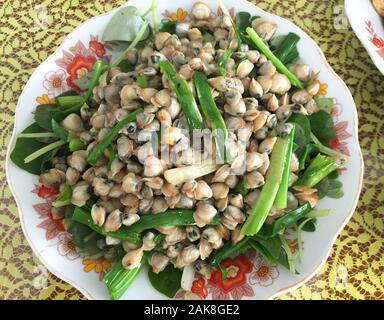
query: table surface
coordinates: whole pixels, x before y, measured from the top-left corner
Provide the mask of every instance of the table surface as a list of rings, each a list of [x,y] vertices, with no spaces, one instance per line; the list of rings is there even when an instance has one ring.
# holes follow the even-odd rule
[[[384,197],[384,78],[375,67],[366,52],[341,13],[343,9],[343,0],[257,0],[256,2],[261,8],[289,19],[305,30],[321,47],[331,65],[347,84],[353,95],[358,109],[360,125],[359,134],[366,167],[363,188],[356,212],[337,240],[329,258],[317,275],[304,286],[279,299],[384,299],[384,239],[383,235]],[[0,299],[85,299],[75,288],[48,273],[48,287],[39,291],[33,281],[41,264],[30,248],[22,232],[15,203],[7,185],[4,168],[6,150],[12,132],[15,106],[21,90],[36,67],[54,52],[69,32],[83,21],[112,9],[124,3],[125,1],[98,0],[88,1],[47,0],[43,1],[29,0],[3,0],[0,9],[0,207]],[[340,270],[346,271],[347,282],[342,287],[336,283]]]

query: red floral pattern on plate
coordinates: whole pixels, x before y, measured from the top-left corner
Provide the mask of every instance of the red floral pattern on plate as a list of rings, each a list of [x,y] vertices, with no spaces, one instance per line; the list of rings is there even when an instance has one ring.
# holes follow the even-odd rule
[[[95,53],[98,58],[102,58],[105,56],[106,50],[104,44],[98,40],[98,37],[96,36],[91,35],[90,37],[91,39],[89,42],[89,48]]]
[[[348,126],[348,122],[346,121],[339,121],[339,117],[342,113],[342,109],[340,105],[336,103],[332,108],[331,115],[335,123],[334,130],[335,128],[336,137],[328,142],[329,146],[333,149],[339,150],[342,153],[349,156],[350,154],[347,141],[352,136],[347,130]]]
[[[51,211],[52,205],[50,202],[44,202],[46,203],[41,203],[33,205],[33,207],[38,214],[39,214],[39,218],[45,218],[49,217]]]
[[[34,193],[38,195],[38,197],[48,200],[53,200],[57,195],[59,193],[59,189],[55,188],[48,188],[42,185],[41,186],[37,185],[35,185],[35,189],[32,190],[32,193]]]
[[[63,220],[64,219],[56,219],[58,220],[53,219],[51,213],[49,213],[48,217],[42,222],[36,226],[39,228],[43,228],[46,232],[45,236],[46,240],[50,240],[56,237],[60,233],[65,231]]]
[[[73,84],[73,80],[86,76],[91,70],[94,64],[98,58],[103,58],[105,54],[106,50],[104,44],[98,41],[97,37],[91,35],[89,43],[87,49],[81,41],[78,41],[75,46],[70,48],[69,51],[63,50],[63,57],[54,61],[59,66],[65,69],[68,75],[66,81],[69,87],[76,91],[80,91],[77,85]]]
[[[55,188],[47,188],[42,185],[35,185],[35,187],[31,192],[35,194],[39,197],[45,200],[45,202],[36,204],[32,206],[38,214],[40,219],[44,219],[37,227],[45,230],[45,236],[46,240],[51,240],[56,238],[58,240],[57,244],[57,250],[60,255],[65,257],[69,260],[75,260],[80,257],[79,253],[76,250],[76,246],[72,239],[70,234],[65,231],[64,219],[60,218],[55,218],[52,214],[52,204],[59,192],[59,190]],[[103,258],[95,259],[85,258],[83,259],[84,271],[87,272],[93,271],[99,274],[100,282],[109,269],[111,265],[110,261]]]
[[[238,300],[245,296],[253,296],[254,294],[253,288],[247,283],[247,274],[252,271],[252,263],[247,255],[241,254],[233,258],[229,258],[225,259],[221,262],[221,266],[226,269],[227,273],[225,280],[222,276],[222,272],[219,268],[214,271],[208,281],[208,289],[211,294],[213,299],[218,300],[229,299],[231,295],[232,298]]]
[[[46,240],[50,240],[56,237],[61,232],[65,231],[63,219],[55,219],[52,215],[51,211],[52,207],[52,202],[59,191],[56,189],[50,189],[43,186],[35,187],[35,188],[32,192],[37,194],[41,198],[46,200],[46,202],[33,205],[33,207],[38,214],[40,219],[45,219],[41,223],[36,226],[45,230],[46,232],[45,234]]]
[[[352,136],[352,135],[347,132],[348,123],[347,121],[343,121],[336,124],[335,125],[336,138],[330,140],[329,142],[329,146],[333,149],[337,149],[338,150],[344,154],[350,156],[350,153],[348,147],[348,143],[344,140],[346,140]]]
[[[369,21],[365,21],[366,25],[366,29],[370,35],[370,40],[375,47],[378,48],[377,52],[384,60],[384,42],[383,38],[379,37],[375,31],[374,32],[374,28],[372,22],[368,20]]]
[[[206,283],[205,279],[201,277],[198,277],[197,279],[193,281],[191,291],[192,292],[199,295],[201,298],[205,299],[208,295],[208,291],[205,285]]]

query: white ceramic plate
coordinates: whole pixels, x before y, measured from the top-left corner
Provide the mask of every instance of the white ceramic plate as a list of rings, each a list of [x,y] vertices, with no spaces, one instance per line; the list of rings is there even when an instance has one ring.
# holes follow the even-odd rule
[[[218,281],[205,282],[197,279],[194,287],[199,288],[203,294],[209,293],[207,298],[224,299],[269,299],[290,291],[306,282],[317,272],[328,256],[335,239],[353,214],[360,194],[363,172],[363,162],[358,140],[358,122],[355,104],[347,87],[330,67],[319,47],[306,33],[289,21],[265,12],[245,0],[225,0],[225,6],[232,11],[247,11],[252,14],[269,18],[278,24],[280,32],[294,31],[301,36],[299,47],[303,63],[309,64],[314,71],[321,71],[319,79],[323,84],[328,84],[327,96],[336,98],[332,114],[335,120],[338,137],[337,147],[350,154],[345,170],[341,176],[345,191],[345,196],[339,200],[326,199],[319,202],[319,208],[332,208],[333,212],[330,217],[319,219],[316,233],[304,233],[304,263],[297,266],[301,274],[293,275],[283,268],[266,265],[260,258],[252,255],[244,255],[227,261],[237,282],[231,282],[226,288]],[[18,205],[22,228],[32,248],[43,264],[55,275],[74,286],[90,299],[108,299],[106,287],[98,280],[106,265],[99,261],[83,260],[77,256],[67,235],[61,231],[60,221],[53,221],[49,214],[49,200],[39,198],[35,193],[31,193],[37,182],[37,177],[22,171],[9,160],[9,152],[13,147],[18,133],[32,121],[32,112],[37,104],[35,100],[37,95],[40,103],[60,92],[66,90],[66,78],[76,77],[86,71],[87,62],[105,54],[103,45],[99,42],[104,28],[112,15],[113,11],[89,20],[78,27],[68,35],[58,50],[36,69],[26,85],[19,99],[16,110],[14,131],[8,152],[6,167],[8,182]],[[129,299],[162,299],[165,297],[151,287],[146,275],[143,271],[122,298]],[[172,1],[158,0],[158,14],[180,20],[188,17],[193,1],[188,0]],[[150,0],[132,0],[128,3],[144,10],[150,4]],[[214,14],[220,13],[214,0],[206,1],[213,9]],[[326,85],[322,85],[322,90],[326,90]]]
[[[345,0],[345,7],[348,18],[354,32],[368,52],[373,62],[382,74],[384,74],[384,17],[381,17],[375,9],[371,0]]]

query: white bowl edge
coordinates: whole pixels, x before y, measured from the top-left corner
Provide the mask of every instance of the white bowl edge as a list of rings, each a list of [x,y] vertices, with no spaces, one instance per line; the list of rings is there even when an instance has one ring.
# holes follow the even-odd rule
[[[367,41],[361,34],[357,28],[357,27],[351,20],[352,13],[351,12],[353,9],[352,1],[353,2],[357,0],[345,0],[345,11],[349,21],[354,33],[359,40],[360,42],[366,50],[372,61],[378,70],[384,75],[384,66],[383,62],[384,60],[378,60],[380,59],[377,53],[373,51],[374,50],[368,46],[370,45]],[[372,5],[371,2],[370,5]]]

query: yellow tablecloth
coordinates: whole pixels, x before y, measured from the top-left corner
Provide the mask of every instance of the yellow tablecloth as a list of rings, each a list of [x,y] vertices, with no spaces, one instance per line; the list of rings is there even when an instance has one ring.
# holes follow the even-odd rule
[[[359,111],[360,127],[359,133],[366,166],[364,184],[357,210],[351,220],[337,240],[327,262],[316,276],[304,286],[280,298],[285,299],[384,299],[384,293],[384,229],[383,225],[384,207],[384,78],[375,67],[364,49],[342,16],[343,0],[257,0],[256,2],[261,8],[290,19],[302,28],[319,43],[331,65],[346,82],[353,94]],[[0,299],[84,299],[82,295],[69,285],[49,274],[47,288],[40,290],[36,282],[36,274],[41,273],[39,261],[32,252],[21,231],[17,209],[6,183],[4,168],[5,156],[13,125],[13,118],[16,102],[23,87],[35,68],[49,56],[56,49],[71,30],[85,20],[110,10],[122,4],[124,0],[111,1],[107,0],[80,1],[52,0],[40,1],[24,0],[3,0],[0,9],[0,191]]]

